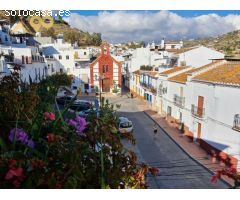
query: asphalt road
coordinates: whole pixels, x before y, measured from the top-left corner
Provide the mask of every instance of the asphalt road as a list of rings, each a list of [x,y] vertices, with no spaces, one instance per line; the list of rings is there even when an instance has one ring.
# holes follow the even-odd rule
[[[109,97],[110,102],[113,103],[121,104],[121,107],[119,111],[121,116],[127,117],[133,122],[134,126],[134,136],[136,140],[136,146],[131,145],[125,141],[123,141],[126,147],[133,149],[136,153],[138,157],[138,162],[144,162],[152,166],[158,167],[160,171],[156,177],[149,175],[147,177],[149,188],[182,189],[208,189],[225,188],[229,187],[219,180],[215,185],[210,181],[212,174],[206,169],[193,160],[183,151],[158,127],[158,133],[156,137],[154,137],[153,132],[153,122],[141,109],[138,105],[140,102],[136,99],[132,99],[125,95],[121,97]]]

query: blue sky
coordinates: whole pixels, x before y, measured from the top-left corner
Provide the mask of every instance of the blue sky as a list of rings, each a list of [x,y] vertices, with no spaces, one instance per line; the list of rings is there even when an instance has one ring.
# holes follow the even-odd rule
[[[160,41],[163,37],[170,40],[191,39],[209,37],[214,37],[236,30],[240,30],[240,11],[212,10],[177,10],[161,11],[157,10],[145,11],[118,11],[86,10],[72,10],[70,17],[66,19],[71,26],[91,33],[96,32],[101,33],[103,39],[113,43],[135,41],[143,41],[147,42],[156,41]]]
[[[201,15],[210,14],[214,13],[219,15],[221,16],[225,16],[231,14],[240,14],[240,11],[238,10],[168,10],[170,11],[184,17],[192,17]],[[95,16],[100,12],[102,12],[102,10],[72,10],[71,13],[75,13],[86,16]],[[128,12],[158,12],[159,10],[137,11],[132,10]],[[111,10],[107,12],[115,12]]]

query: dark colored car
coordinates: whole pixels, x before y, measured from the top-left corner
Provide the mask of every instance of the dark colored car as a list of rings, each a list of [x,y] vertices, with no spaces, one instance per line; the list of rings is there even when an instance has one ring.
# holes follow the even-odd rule
[[[83,117],[87,117],[89,113],[96,113],[98,116],[100,113],[98,101],[90,102],[92,101],[80,100],[75,100],[72,105],[70,105],[69,109],[70,111],[74,111],[77,115]]]
[[[69,108],[74,111],[78,111],[77,112],[81,111],[85,111],[91,109],[93,107],[91,103],[87,101],[83,100],[75,100],[70,106]]]
[[[76,97],[72,95],[71,96],[67,96],[57,97],[56,100],[58,104],[63,105],[67,104],[74,101],[75,99],[76,101]]]

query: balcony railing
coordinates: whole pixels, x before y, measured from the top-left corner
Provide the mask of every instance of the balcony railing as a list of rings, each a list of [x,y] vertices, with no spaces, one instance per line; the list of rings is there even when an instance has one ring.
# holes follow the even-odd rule
[[[205,109],[203,108],[201,108],[192,104],[191,111],[192,115],[193,115],[199,118],[203,118],[205,114]]]
[[[240,114],[236,114],[234,117],[233,128],[235,130],[240,131]]]
[[[155,94],[156,92],[157,94],[157,91],[155,87],[153,85],[141,82],[140,81],[140,85],[145,88],[151,92]]]
[[[185,103],[185,97],[181,97],[181,96],[175,94],[173,100],[174,104],[180,107],[184,107]]]
[[[164,89],[162,88],[161,87],[158,91],[158,96],[162,96],[164,93]]]

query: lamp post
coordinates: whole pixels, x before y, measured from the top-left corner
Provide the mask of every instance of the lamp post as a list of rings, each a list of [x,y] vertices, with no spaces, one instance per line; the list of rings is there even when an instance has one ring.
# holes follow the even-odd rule
[[[100,80],[99,84],[100,92],[99,98],[100,96],[100,108],[102,104],[102,95],[101,97],[102,89],[102,81],[105,77],[105,74],[100,74],[99,77],[99,82]]]

